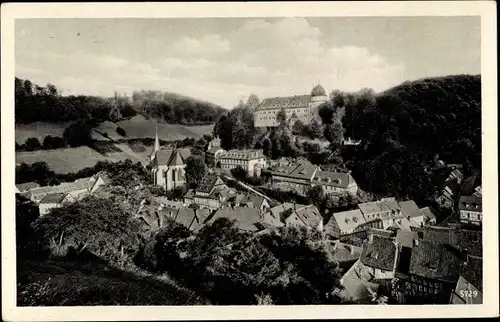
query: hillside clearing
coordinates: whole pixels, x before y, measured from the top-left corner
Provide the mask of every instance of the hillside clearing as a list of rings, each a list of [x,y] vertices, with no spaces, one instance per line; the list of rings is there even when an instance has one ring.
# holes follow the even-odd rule
[[[75,122],[69,122],[55,123],[41,122],[37,122],[26,124],[15,124],[15,142],[21,144],[25,143],[26,139],[34,137],[38,139],[42,144],[44,139],[48,135],[59,137],[62,137],[66,127]]]

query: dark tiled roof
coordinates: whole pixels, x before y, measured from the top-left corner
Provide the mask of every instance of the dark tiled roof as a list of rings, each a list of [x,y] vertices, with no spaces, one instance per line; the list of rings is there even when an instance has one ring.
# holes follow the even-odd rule
[[[396,246],[393,238],[387,238],[376,236],[372,236],[372,242],[365,243],[363,247],[363,251],[361,257],[361,261],[364,265],[388,271],[393,271],[396,259]]]
[[[220,159],[229,159],[248,160],[252,160],[256,159],[265,158],[265,157],[262,150],[260,149],[249,149],[247,150],[231,150],[224,152],[220,154]]]
[[[314,228],[318,226],[321,222],[323,219],[319,211],[316,206],[312,205],[307,205],[307,206],[300,208],[296,209],[294,212],[306,226]]]
[[[421,208],[420,210],[423,214],[425,216],[428,218],[430,219],[428,220],[436,219],[436,216],[430,207],[423,207],[425,208]]]
[[[481,291],[483,290],[483,262],[482,258],[473,258],[469,257],[467,261],[467,265],[463,266],[460,271],[460,273],[464,278]]]
[[[63,201],[67,194],[65,193],[54,193],[52,194],[47,194],[40,202],[40,204],[49,203],[60,203]]]
[[[18,184],[16,185],[17,189],[21,192],[24,192],[30,189],[36,188],[40,185],[34,182],[28,182],[26,183]]]
[[[462,210],[473,211],[478,212],[482,212],[482,199],[481,197],[471,196],[461,196],[459,202],[459,209]]]
[[[450,240],[451,228],[447,227],[439,227],[433,226],[431,227],[424,227],[423,232],[423,238],[427,240],[441,244],[449,244]]]
[[[379,286],[379,284],[374,283],[358,279],[352,278],[346,278],[341,282],[344,287],[340,294],[341,296],[350,298],[351,300],[358,301],[364,300],[366,301],[372,299],[373,295],[377,293]]]
[[[234,208],[230,207],[226,207],[217,211],[209,222],[213,222],[219,218],[227,218],[236,220],[236,226],[240,229],[246,231],[258,231],[256,224],[260,223],[261,219],[258,209],[245,207],[236,207]]]
[[[483,257],[482,252],[482,232],[479,230],[474,230],[458,229],[450,231],[450,244],[462,250],[466,250],[468,255],[479,257]]]
[[[462,266],[462,262],[456,250],[449,246],[433,241],[422,239],[417,242],[413,247],[411,256],[409,273],[427,278],[450,282],[454,282],[457,280],[459,272]]]
[[[197,188],[196,189],[197,192],[201,192],[208,193],[212,190],[216,183],[218,178],[218,176],[214,174],[209,174],[202,178]]]
[[[360,258],[363,248],[356,246],[347,244],[337,241],[327,244],[327,248],[331,255],[333,260],[340,263],[348,261],[354,261]]]
[[[349,184],[354,183],[354,180],[351,175],[352,174],[339,172],[329,171],[317,171],[313,178],[313,182],[323,185],[344,188],[348,188]]]
[[[301,95],[299,96],[279,97],[271,98],[267,98],[262,101],[256,109],[256,111],[272,109],[291,108],[308,108],[309,104],[311,100],[311,95]]]
[[[475,175],[464,178],[463,180],[461,189],[460,194],[464,196],[469,196],[473,194],[474,190],[477,186],[481,185],[481,176],[479,175]]]
[[[403,201],[399,202],[401,209],[406,215],[410,215],[419,211],[419,209],[415,202],[413,200],[409,200],[407,201]]]
[[[182,161],[181,165],[182,164],[183,164],[187,158],[191,155],[190,149],[188,148],[185,148],[181,149],[162,149],[156,152],[155,164],[160,165],[170,165],[171,161],[176,163],[180,161]],[[178,158],[177,154],[181,155]],[[172,160],[175,158],[175,161]]]

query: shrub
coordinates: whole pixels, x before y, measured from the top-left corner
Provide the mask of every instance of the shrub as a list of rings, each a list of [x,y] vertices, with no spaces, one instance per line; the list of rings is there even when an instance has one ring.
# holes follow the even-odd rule
[[[117,127],[116,131],[119,135],[124,136],[126,136],[126,133],[124,129],[120,127]]]
[[[25,143],[24,146],[25,146],[25,150],[28,151],[40,150],[42,147],[38,138],[28,138]]]

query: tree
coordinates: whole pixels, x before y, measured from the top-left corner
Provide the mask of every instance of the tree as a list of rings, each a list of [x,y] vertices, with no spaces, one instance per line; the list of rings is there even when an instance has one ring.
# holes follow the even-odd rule
[[[340,123],[339,122],[335,122],[331,124],[326,124],[324,127],[324,136],[330,143],[331,147],[336,147],[342,144],[343,138],[343,129]]]
[[[277,113],[276,118],[276,119],[278,123],[278,127],[286,127],[287,125],[287,117],[286,112],[283,108]]]
[[[237,168],[231,169],[231,174],[238,180],[244,181],[247,177],[247,172],[240,166],[235,167]]]
[[[204,161],[202,157],[196,156],[191,156],[187,158],[185,171],[186,175],[186,179],[188,186],[192,187],[197,185],[202,178],[206,175],[206,166]]]
[[[92,129],[87,121],[79,121],[70,125],[64,130],[63,135],[64,140],[72,147],[76,147],[84,145],[90,145],[92,142],[92,134],[91,136]]]
[[[321,125],[317,119],[315,118],[313,118],[310,123],[308,127],[309,136],[313,139],[321,137],[322,135],[323,130]]]
[[[304,123],[300,120],[298,120],[293,124],[292,129],[293,134],[298,135],[302,135],[304,132],[305,127]]]
[[[47,135],[44,140],[43,143],[43,148],[46,149],[57,149],[66,147],[66,143],[65,143],[64,139],[63,139],[59,137],[55,137],[48,135]]]
[[[246,106],[251,107],[255,107],[260,103],[260,99],[259,98],[256,94],[252,93],[253,94],[250,94],[247,101]]]
[[[42,147],[38,138],[28,138],[25,143],[25,150],[28,151],[40,150]]]
[[[117,134],[121,135],[122,136],[126,136],[126,133],[124,129],[120,127],[117,127],[116,130]]]
[[[324,200],[324,192],[322,187],[318,185],[311,187],[306,191],[306,196],[309,198],[310,202],[318,206],[322,204]]]
[[[267,137],[266,137],[263,142],[262,145],[263,150],[263,154],[268,157],[272,157],[272,153],[273,149],[271,140]]]

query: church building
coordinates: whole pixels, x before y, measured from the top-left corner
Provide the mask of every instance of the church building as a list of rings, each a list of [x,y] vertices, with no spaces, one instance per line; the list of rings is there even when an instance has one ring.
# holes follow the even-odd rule
[[[150,157],[151,161],[151,174],[155,185],[163,187],[166,190],[170,190],[180,186],[184,186],[186,183],[185,170],[186,164],[186,160],[191,154],[189,149],[178,149],[174,147],[161,148],[160,145],[158,135],[158,131],[156,128],[156,134],[155,141],[152,153]]]
[[[322,86],[319,84],[313,88],[310,95],[305,95],[285,97],[266,98],[258,105],[254,111],[254,123],[256,127],[274,127],[278,126],[277,115],[280,110],[284,109],[286,113],[288,122],[292,124],[296,121],[299,120],[305,124],[309,124],[313,117],[318,114],[318,107],[322,104],[326,102],[328,98],[326,92]]]

